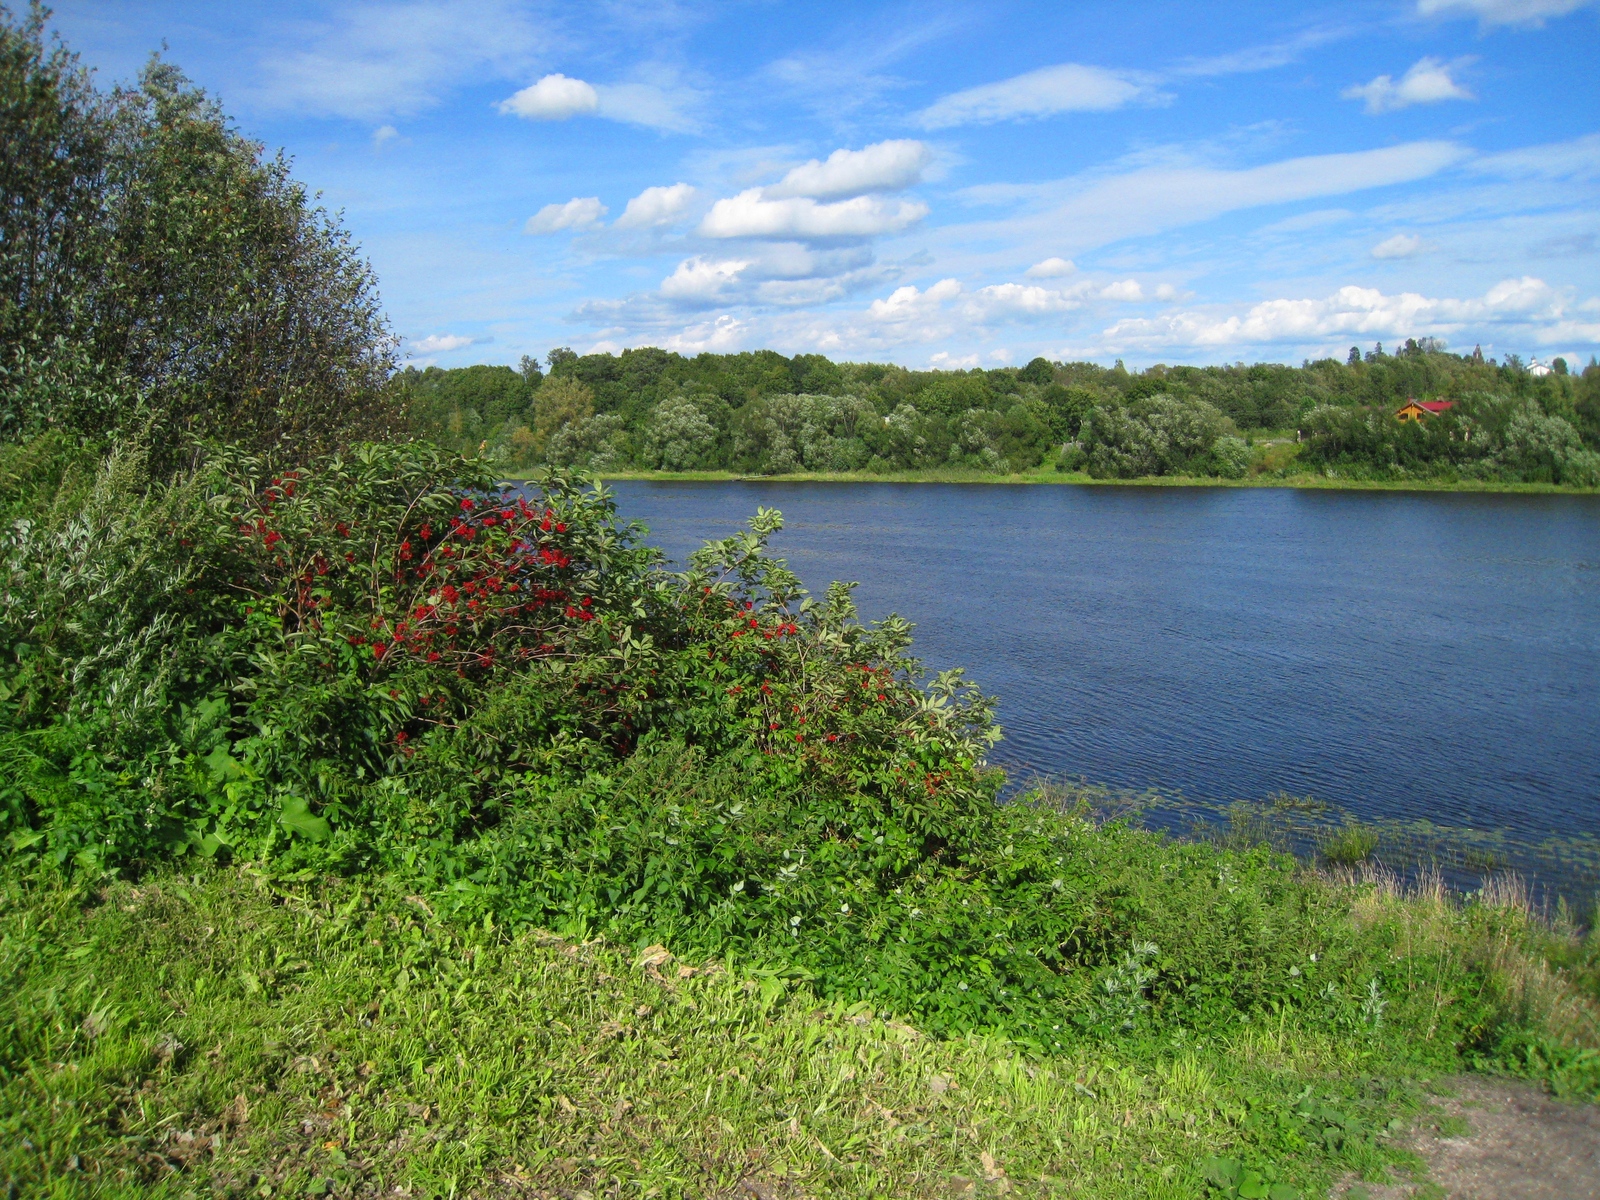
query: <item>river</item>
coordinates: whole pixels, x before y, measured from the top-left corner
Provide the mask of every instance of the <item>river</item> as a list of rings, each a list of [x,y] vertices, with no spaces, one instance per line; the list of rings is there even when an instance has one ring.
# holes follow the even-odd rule
[[[1156,788],[1209,802],[1291,793],[1334,803],[1365,819],[1396,818],[1506,831],[1522,841],[1600,833],[1600,497],[1201,488],[623,481],[612,484],[622,515],[648,524],[651,540],[679,563],[706,538],[727,536],[761,505],[782,509],[786,524],[772,546],[816,593],[834,579],[859,580],[858,601],[866,619],[896,612],[917,624],[915,652],[934,668],[959,666],[998,700],[1005,738],[994,756],[1017,775],[1067,775],[1122,788]]]

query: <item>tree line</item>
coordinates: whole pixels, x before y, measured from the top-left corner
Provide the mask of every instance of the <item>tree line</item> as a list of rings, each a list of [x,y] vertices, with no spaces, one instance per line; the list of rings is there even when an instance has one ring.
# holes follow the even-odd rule
[[[1301,364],[1126,367],[1035,359],[1024,367],[939,371],[763,351],[688,357],[653,347],[581,356],[564,347],[512,367],[405,368],[395,380],[414,430],[459,450],[480,450],[510,470],[548,464],[594,470],[726,470],[756,474],[954,469],[1007,474],[1052,469],[1112,478],[1183,474],[1239,478],[1248,473],[1318,471],[1358,478],[1448,477],[1594,484],[1600,480],[1600,366],[1593,361],[1579,374],[1558,358],[1549,374],[1535,372],[1513,354],[1503,361],[1450,352],[1432,338]],[[1434,419],[1414,424],[1394,420],[1395,409],[1411,398],[1450,399],[1453,407]]]

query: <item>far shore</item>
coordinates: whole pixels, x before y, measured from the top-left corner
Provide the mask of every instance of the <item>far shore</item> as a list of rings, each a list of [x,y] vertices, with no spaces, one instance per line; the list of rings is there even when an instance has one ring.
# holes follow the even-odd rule
[[[887,483],[1116,486],[1234,488],[1292,488],[1296,489],[1479,493],[1598,495],[1600,488],[1584,488],[1545,483],[1423,479],[1376,481],[1312,474],[1262,475],[1233,480],[1212,477],[1166,476],[1097,479],[1083,473],[1066,473],[1049,470],[1003,475],[966,470],[929,470],[877,474],[862,472],[804,472],[775,475],[756,475],[727,471],[630,471],[594,473],[597,481]],[[523,482],[537,477],[537,472],[508,473],[507,482]]]

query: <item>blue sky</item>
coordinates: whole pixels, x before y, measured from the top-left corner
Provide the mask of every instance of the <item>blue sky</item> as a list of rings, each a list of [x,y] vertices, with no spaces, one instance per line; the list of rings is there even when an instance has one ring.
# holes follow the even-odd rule
[[[767,2],[534,4],[511,0],[408,0],[402,3],[180,3],[65,0],[54,20],[104,84],[128,79],[156,46],[223,102],[245,132],[293,155],[297,172],[344,220],[374,265],[403,353],[416,363],[510,362],[563,345],[582,351],[660,344],[686,353],[764,348],[940,367],[1024,363],[1035,355],[1106,362],[1292,361],[1428,333],[1459,349],[1583,360],[1600,351],[1600,5],[1594,0],[1386,0],[1328,5],[1242,2],[784,4]]]

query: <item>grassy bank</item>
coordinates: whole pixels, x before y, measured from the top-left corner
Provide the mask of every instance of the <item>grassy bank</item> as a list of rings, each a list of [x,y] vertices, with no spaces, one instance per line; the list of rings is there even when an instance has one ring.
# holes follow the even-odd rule
[[[1152,476],[1133,479],[1107,478],[1099,480],[1081,472],[1060,472],[1043,468],[1028,473],[998,474],[969,470],[924,470],[876,474],[864,472],[801,472],[779,475],[752,475],[728,471],[652,471],[604,472],[604,480],[640,480],[662,482],[731,482],[940,483],[1011,485],[1057,484],[1110,487],[1290,488],[1316,490],[1600,495],[1600,488],[1585,488],[1546,483],[1422,479],[1402,480],[1364,480],[1318,474],[1263,475],[1231,480],[1210,476]],[[505,478],[518,481],[531,478],[533,473],[511,472]]]
[[[1408,1179],[1418,1164],[1389,1141],[1422,1105],[1422,1085],[1460,1062],[1436,1037],[1443,1009],[1473,999],[1448,983],[1463,961],[1484,965],[1482,980],[1554,1040],[1593,1043],[1594,1008],[1528,947],[1543,932],[1505,891],[1464,905],[1436,889],[1403,894],[1384,880],[1322,879],[1352,929],[1380,934],[1405,953],[1404,983],[1371,1005],[1363,1028],[1334,1036],[1287,1007],[1210,1035],[1080,1046],[1044,1059],[992,1034],[938,1039],[863,1004],[825,1003],[803,985],[732,962],[680,961],[660,947],[630,948],[445,919],[429,901],[386,879],[294,881],[236,867],[88,886],[12,871],[0,883],[0,982],[6,993],[0,1100],[0,1172],[11,1195],[806,1196],[1021,1195],[1178,1197],[1252,1195],[1246,1172],[1278,1186],[1272,1197],[1322,1195],[1337,1178]],[[1576,1054],[1546,1078],[1578,1091],[1596,1084],[1592,1055]]]

